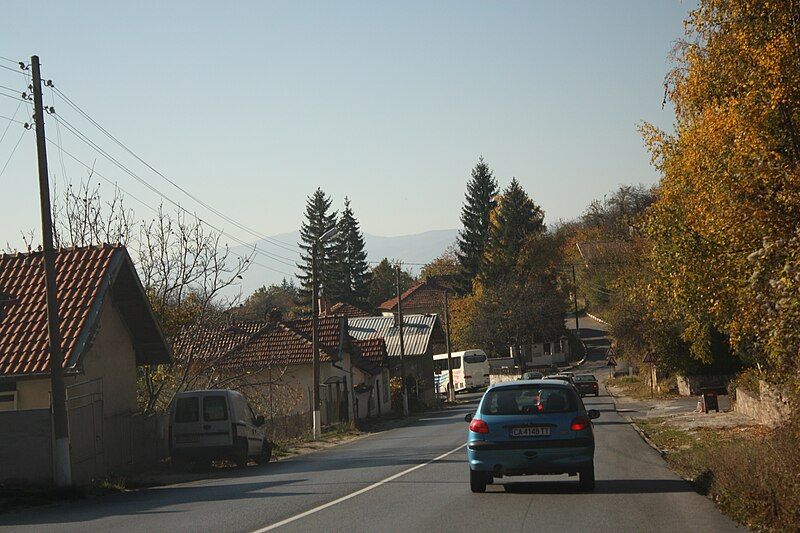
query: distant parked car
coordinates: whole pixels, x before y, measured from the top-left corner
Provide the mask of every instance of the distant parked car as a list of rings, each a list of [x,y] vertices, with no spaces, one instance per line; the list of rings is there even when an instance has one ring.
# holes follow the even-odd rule
[[[571,384],[574,385],[574,380],[571,376],[563,374],[552,374],[554,375],[549,375],[544,377],[543,379],[548,380],[558,380],[566,382]]]
[[[529,372],[525,372],[522,376],[521,380],[532,380],[541,379],[543,378],[543,374],[541,372],[531,371]]]
[[[475,414],[466,415],[465,420],[470,423],[467,438],[467,454],[470,471],[471,492],[485,492],[487,485],[493,483],[496,477],[543,474],[560,474],[579,475],[579,484],[582,490],[594,490],[595,483],[593,458],[595,445],[592,420],[600,416],[600,411],[586,409],[576,390],[566,382],[553,379],[519,383],[512,381],[495,384],[485,392]]]
[[[263,429],[265,422],[263,416],[257,416],[241,393],[231,390],[202,390],[178,393],[171,407],[169,431],[170,455],[174,464],[180,465],[192,462],[208,463],[213,460],[222,459],[233,460],[239,467],[244,467],[251,458],[260,464],[269,462],[272,454],[272,444],[267,439]]]
[[[579,374],[574,376],[574,384],[579,393],[583,396],[591,394],[595,396],[599,396],[599,386],[596,377],[592,374]]]

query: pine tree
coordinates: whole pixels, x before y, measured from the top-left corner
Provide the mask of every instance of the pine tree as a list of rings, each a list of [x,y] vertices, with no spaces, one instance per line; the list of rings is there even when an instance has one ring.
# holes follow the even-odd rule
[[[462,209],[461,220],[464,228],[459,232],[457,256],[460,268],[457,285],[459,291],[464,294],[471,293],[473,279],[482,271],[485,246],[488,238],[490,215],[496,204],[494,197],[499,193],[497,183],[482,156],[471,173],[471,178],[468,182],[465,203]]]
[[[366,309],[368,305],[369,289],[371,274],[367,261],[367,254],[365,250],[365,244],[358,220],[355,217],[349,199],[345,197],[344,209],[337,224],[338,230],[335,246],[335,268],[337,280],[335,300],[351,304],[360,308]]]
[[[297,265],[301,272],[298,276],[302,285],[298,292],[300,303],[310,308],[312,292],[312,248],[315,241],[336,224],[337,212],[329,212],[331,205],[331,200],[319,187],[313,195],[309,196],[306,203],[305,218],[300,231],[301,242],[297,244],[301,249],[301,263]],[[335,240],[331,240],[320,245],[317,251],[317,277],[319,293],[321,297],[328,299],[331,292],[337,293],[337,277],[335,272]]]
[[[482,280],[485,284],[490,285],[503,281],[513,272],[525,242],[530,236],[543,234],[546,228],[543,222],[544,214],[540,207],[534,203],[515,178],[503,192],[496,207],[490,216],[489,235],[484,258],[485,262],[484,269],[480,274]]]

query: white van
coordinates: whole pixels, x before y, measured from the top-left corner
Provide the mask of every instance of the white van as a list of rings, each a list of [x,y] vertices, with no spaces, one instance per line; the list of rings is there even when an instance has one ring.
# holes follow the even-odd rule
[[[230,459],[243,468],[251,457],[261,464],[267,463],[271,459],[272,445],[267,439],[263,430],[264,422],[263,416],[256,416],[243,394],[232,390],[203,390],[182,392],[177,394],[171,406],[169,432],[170,455],[174,465],[179,465],[194,461],[207,463],[216,459]]]
[[[476,391],[481,388],[488,387],[490,383],[490,370],[488,360],[484,351],[479,349],[472,349],[464,351],[451,353],[454,388],[457,393],[465,390]],[[439,393],[446,393],[449,379],[448,370],[447,353],[433,355],[435,385]]]

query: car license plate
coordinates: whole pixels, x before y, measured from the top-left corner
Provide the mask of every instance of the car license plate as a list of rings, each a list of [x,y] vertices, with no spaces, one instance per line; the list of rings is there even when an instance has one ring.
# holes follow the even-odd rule
[[[514,427],[510,429],[510,437],[531,437],[550,436],[550,427],[545,427],[527,426],[525,427]]]

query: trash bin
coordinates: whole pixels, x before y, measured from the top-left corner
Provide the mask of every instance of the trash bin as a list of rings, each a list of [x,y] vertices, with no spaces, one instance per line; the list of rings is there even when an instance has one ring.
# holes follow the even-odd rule
[[[719,412],[719,408],[718,397],[716,389],[712,388],[705,388],[701,389],[702,395],[702,402],[703,412],[706,413],[710,412],[712,410]]]

